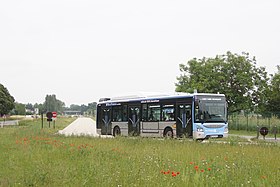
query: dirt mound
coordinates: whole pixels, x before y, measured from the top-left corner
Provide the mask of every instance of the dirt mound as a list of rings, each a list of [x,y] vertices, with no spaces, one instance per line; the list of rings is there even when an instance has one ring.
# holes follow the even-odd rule
[[[96,130],[96,122],[90,118],[83,118],[83,117],[77,119],[68,126],[62,130],[58,131],[58,135],[59,134],[67,136],[88,136],[99,137],[99,135]]]

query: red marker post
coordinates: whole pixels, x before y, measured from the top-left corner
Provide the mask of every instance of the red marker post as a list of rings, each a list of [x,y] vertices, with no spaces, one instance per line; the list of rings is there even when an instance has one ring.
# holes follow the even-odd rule
[[[56,120],[57,114],[57,112],[52,112],[52,119],[55,120]]]
[[[52,112],[52,114],[53,126],[55,129],[55,123],[57,116],[57,112]]]

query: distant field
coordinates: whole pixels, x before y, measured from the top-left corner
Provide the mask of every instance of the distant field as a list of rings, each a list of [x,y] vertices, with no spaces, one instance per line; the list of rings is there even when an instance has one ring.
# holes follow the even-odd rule
[[[230,138],[224,143],[213,141],[207,143],[195,142],[188,139],[180,140],[176,139],[136,138],[128,138],[122,137],[111,139],[106,139],[83,137],[66,137],[55,135],[58,129],[61,129],[74,120],[70,118],[59,118],[56,123],[56,129],[46,127],[41,129],[40,120],[26,121],[19,126],[0,128],[0,135],[1,139],[0,146],[0,186],[123,186],[238,186],[280,186],[280,169],[279,158],[280,148],[279,144],[260,142],[256,144],[250,144],[241,138]]]

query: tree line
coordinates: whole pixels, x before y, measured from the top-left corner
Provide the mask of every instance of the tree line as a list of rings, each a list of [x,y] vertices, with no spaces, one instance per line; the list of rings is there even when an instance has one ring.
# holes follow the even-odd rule
[[[5,115],[3,114],[18,115],[29,115],[45,113],[49,111],[53,112],[54,111],[59,113],[57,114],[64,114],[64,111],[75,110],[73,111],[78,111],[82,114],[94,115],[96,110],[96,102],[89,103],[88,105],[79,105],[71,104],[70,107],[66,107],[64,102],[60,101],[62,100],[57,99],[55,94],[50,95],[46,95],[44,103],[39,103],[41,104],[36,103],[34,104],[28,103],[26,104],[15,102],[14,97],[10,95],[10,94],[7,88],[5,88],[1,83],[0,85],[0,116]]]
[[[253,111],[265,115],[269,113],[280,117],[280,66],[277,66],[278,72],[273,75],[266,72],[265,67],[257,67],[255,57],[250,58],[249,53],[235,54],[228,52],[223,55],[218,55],[213,58],[208,58],[204,57],[200,59],[194,58],[190,60],[185,64],[179,64],[181,75],[177,77],[176,90],[178,92],[188,92],[192,93],[196,90],[203,93],[225,93],[228,104],[228,109],[230,113],[244,111]]]

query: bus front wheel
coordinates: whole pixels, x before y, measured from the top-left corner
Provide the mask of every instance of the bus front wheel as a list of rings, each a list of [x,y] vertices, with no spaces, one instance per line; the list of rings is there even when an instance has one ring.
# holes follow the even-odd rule
[[[119,127],[117,125],[115,128],[114,126],[113,132],[113,136],[116,136],[114,137],[121,135],[121,131]]]

